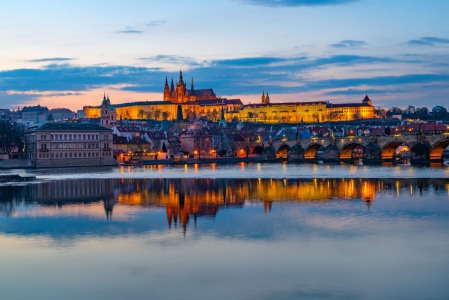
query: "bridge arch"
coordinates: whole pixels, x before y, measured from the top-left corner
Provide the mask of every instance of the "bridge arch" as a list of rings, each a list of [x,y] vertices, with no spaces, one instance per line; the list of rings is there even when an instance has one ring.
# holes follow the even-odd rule
[[[254,154],[261,155],[263,153],[263,149],[265,149],[261,146],[257,146],[253,148],[251,152],[252,155],[256,155]]]
[[[304,157],[306,160],[309,159],[315,159],[317,158],[317,154],[318,150],[322,147],[322,145],[314,143],[308,146],[305,152]]]
[[[439,160],[443,159],[443,153],[445,150],[449,145],[449,140],[441,140],[437,142],[436,142],[432,148],[430,150],[429,155],[429,159],[432,160]]]
[[[287,159],[288,157],[288,151],[290,148],[291,147],[283,143],[278,149],[276,153],[276,158],[282,158]]]
[[[341,160],[345,160],[352,159],[354,150],[355,149],[359,146],[363,146],[362,147],[364,146],[360,144],[355,142],[349,142],[342,147],[340,153],[340,158]]]
[[[394,159],[397,148],[402,145],[407,145],[411,150],[411,148],[406,142],[400,141],[393,141],[384,146],[382,150],[381,155],[382,160],[392,160]]]

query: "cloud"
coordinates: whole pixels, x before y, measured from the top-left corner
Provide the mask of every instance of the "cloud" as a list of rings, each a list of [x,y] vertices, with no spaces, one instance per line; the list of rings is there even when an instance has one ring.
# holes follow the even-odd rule
[[[344,48],[357,47],[365,45],[369,45],[364,41],[347,40],[343,40],[338,43],[329,45],[335,48]]]
[[[405,92],[402,90],[380,90],[370,89],[364,90],[354,89],[348,88],[350,89],[344,90],[334,91],[325,93],[325,95],[358,95],[377,94],[381,94],[398,93]]]
[[[27,62],[50,62],[65,61],[69,61],[74,59],[72,58],[65,58],[57,57],[55,58],[45,58],[41,59],[27,60]]]
[[[123,33],[124,34],[139,34],[144,32],[145,31],[135,30],[125,30],[121,31],[116,31],[115,33],[119,34]]]
[[[413,46],[433,46],[437,44],[449,44],[449,39],[440,38],[434,37],[424,37],[414,40],[409,40],[407,43],[408,45]]]
[[[203,61],[190,57],[168,55],[140,58],[140,61],[151,62],[157,65],[163,63],[188,66],[188,71],[183,72],[186,81],[193,77],[198,88],[213,88],[217,95],[254,95],[268,89],[271,94],[290,94],[322,91],[328,95],[355,95],[368,93],[387,94],[393,93],[400,95],[401,89],[410,90],[399,85],[420,85],[414,88],[431,94],[430,89],[420,88],[421,85],[449,85],[449,75],[443,69],[440,73],[426,74],[413,74],[398,76],[365,76],[361,78],[358,72],[348,73],[345,79],[329,79],[321,77],[309,77],[316,70],[326,70],[331,67],[337,70],[342,67],[350,66],[359,71],[370,65],[397,66],[397,63],[420,64],[419,61],[402,60],[383,57],[348,55],[338,55],[314,58],[302,57],[256,57]],[[166,71],[157,67],[115,66],[77,66],[69,64],[51,64],[42,68],[20,69],[0,71],[0,92],[15,93],[74,93],[98,89],[105,87],[124,91],[162,93],[166,77],[177,79],[180,71]],[[380,88],[384,86],[395,86],[391,88]],[[0,101],[6,98],[0,97]]]
[[[168,21],[164,20],[153,20],[155,21],[151,21],[147,24],[146,25],[151,27],[155,27],[160,26]]]
[[[186,57],[173,55],[158,55],[158,56],[139,58],[139,60],[141,60],[151,62],[159,62],[171,64],[181,64],[195,66],[199,66],[200,64],[198,61],[190,57]]]
[[[284,63],[293,62],[301,60],[307,59],[307,57],[280,58],[275,57],[255,57],[251,58],[243,58],[233,59],[219,60],[211,61],[212,65],[225,67],[246,67],[261,66],[265,66],[278,63]]]
[[[242,2],[250,4],[262,6],[277,7],[289,7],[310,6],[316,6],[333,5],[337,5],[356,2],[360,0],[242,0]]]

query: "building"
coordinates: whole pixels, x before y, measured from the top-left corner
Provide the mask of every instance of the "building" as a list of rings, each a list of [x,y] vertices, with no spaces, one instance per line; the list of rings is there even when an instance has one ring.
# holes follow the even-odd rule
[[[70,109],[62,108],[55,108],[57,109],[52,109],[48,112],[48,116],[50,116],[46,118],[50,121],[55,121],[59,122],[73,118],[73,113]]]
[[[35,106],[25,106],[22,110],[22,123],[28,124],[31,123],[41,123],[45,122],[47,118],[47,114],[49,110],[47,107],[42,107],[39,105]],[[38,116],[41,114],[41,117]]]
[[[112,134],[112,130],[104,126],[97,124],[73,123],[45,123],[38,126],[33,127],[25,133],[25,152],[28,159],[35,160],[35,167],[60,167],[101,166],[107,166],[117,164],[112,154],[113,141]]]
[[[332,121],[348,121],[360,119],[369,119],[375,117],[374,111],[374,107],[371,105],[371,101],[367,95],[366,95],[362,103],[356,103],[334,104],[328,103],[327,108],[327,120]]]
[[[111,128],[112,126],[117,120],[116,110],[114,106],[111,106],[109,95],[108,96],[104,95],[104,96],[100,109],[100,123],[101,125],[106,127]]]
[[[215,157],[215,153],[212,148],[212,137],[208,133],[201,129],[197,129],[195,130],[181,132],[178,137],[180,139],[182,151],[185,153],[189,153],[192,158],[202,158]]]
[[[278,103],[267,103],[265,98],[265,103],[245,105],[238,113],[239,120],[247,122],[281,123],[317,123],[326,121],[327,111],[327,103],[323,101],[321,102],[300,102]],[[227,121],[232,121],[236,116],[234,112],[230,112],[225,114]]]
[[[170,88],[166,77],[166,81],[164,91],[164,101],[169,101],[173,103],[185,103],[194,101],[203,100],[217,99],[213,89],[201,89],[195,90],[194,87],[193,79],[192,77],[191,88],[187,90],[186,83],[183,79],[182,71],[180,71],[180,76],[175,88],[174,84],[172,79]]]

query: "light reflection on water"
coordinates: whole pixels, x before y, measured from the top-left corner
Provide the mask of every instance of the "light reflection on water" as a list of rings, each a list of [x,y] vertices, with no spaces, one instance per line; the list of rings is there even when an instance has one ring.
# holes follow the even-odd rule
[[[3,299],[301,299],[445,299],[448,293],[449,263],[449,179],[367,179],[359,178],[257,179],[85,179],[61,180],[22,186],[0,186],[0,293]]]
[[[399,166],[387,163],[380,165],[326,164],[267,163],[237,163],[235,164],[196,164],[162,165],[130,167],[72,168],[25,170],[1,170],[0,174],[17,174],[52,179],[77,178],[260,178],[308,178],[312,177],[325,178],[409,178],[449,178],[449,166],[445,164],[431,164],[423,166],[417,165],[412,166],[406,165]]]

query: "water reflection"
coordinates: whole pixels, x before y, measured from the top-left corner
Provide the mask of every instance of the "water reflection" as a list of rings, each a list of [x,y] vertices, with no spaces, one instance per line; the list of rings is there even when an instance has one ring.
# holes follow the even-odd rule
[[[197,219],[201,217],[215,217],[220,209],[224,209],[228,207],[242,207],[247,204],[262,203],[265,213],[269,213],[277,202],[305,203],[322,204],[334,200],[353,200],[364,201],[368,210],[375,200],[377,195],[393,192],[396,197],[415,194],[422,195],[424,191],[430,192],[436,195],[440,193],[449,193],[449,179],[299,179],[260,179],[120,179],[82,179],[54,181],[24,186],[6,186],[0,187],[0,213],[4,216],[13,217],[17,206],[30,206],[37,205],[47,207],[57,207],[83,205],[93,203],[103,203],[105,218],[111,219],[115,204],[134,207],[165,209],[168,228],[181,226],[185,231],[192,218],[196,226]]]
[[[91,179],[59,180],[21,186],[0,186],[0,299],[149,299],[272,299],[446,299],[448,294],[447,279],[449,275],[449,179],[260,179]]]

